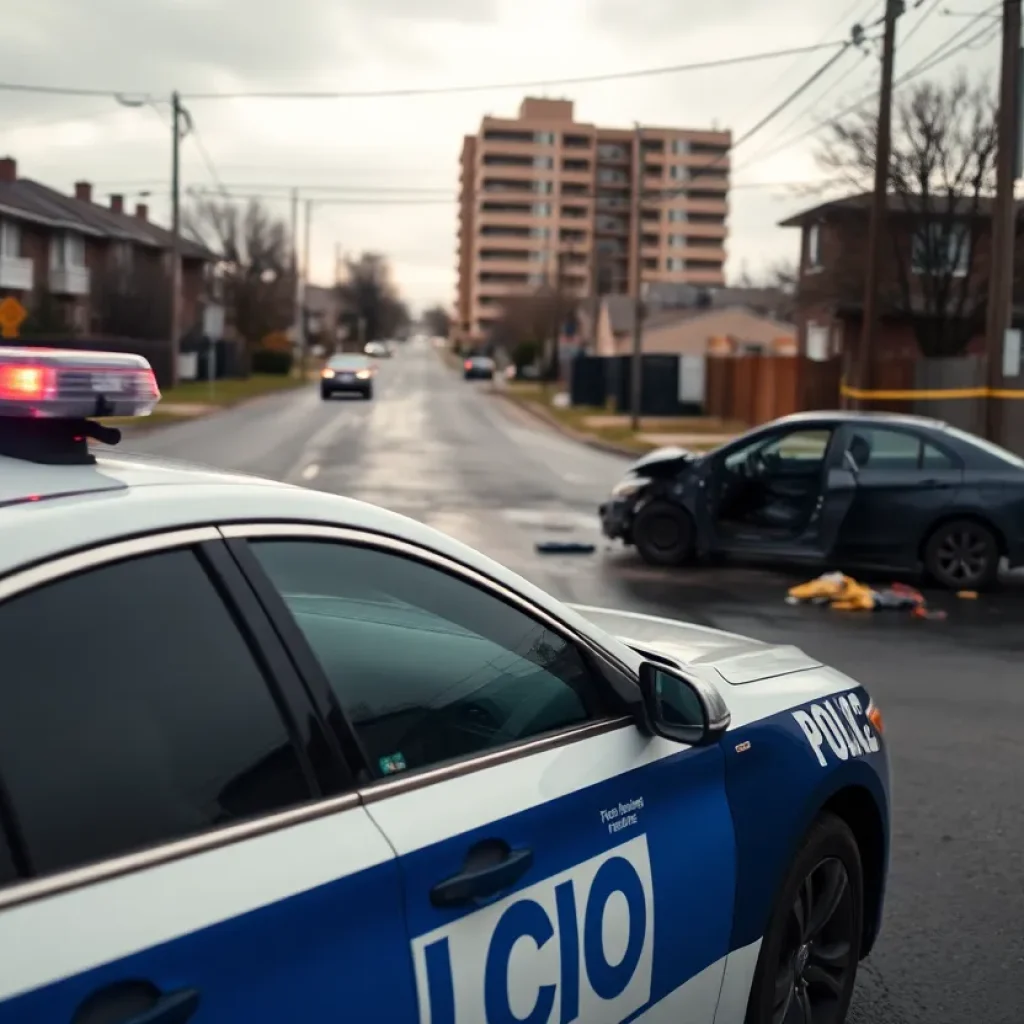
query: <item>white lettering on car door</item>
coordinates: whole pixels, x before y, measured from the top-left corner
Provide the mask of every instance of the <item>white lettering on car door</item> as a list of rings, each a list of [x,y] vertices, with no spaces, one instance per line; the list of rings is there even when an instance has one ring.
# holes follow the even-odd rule
[[[556,1024],[579,1020],[627,1020],[650,1000],[654,926],[653,887],[646,835],[642,835],[412,941],[421,1024]]]

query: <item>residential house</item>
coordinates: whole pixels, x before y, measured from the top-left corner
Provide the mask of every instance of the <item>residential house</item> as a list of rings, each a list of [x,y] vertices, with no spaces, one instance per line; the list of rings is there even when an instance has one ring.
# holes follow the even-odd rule
[[[645,355],[676,355],[739,354],[753,352],[794,353],[796,348],[796,331],[794,325],[762,315],[741,305],[718,307],[705,303],[679,308],[648,308],[643,321],[642,350]],[[634,301],[628,296],[612,295],[602,300],[591,353],[600,356],[628,355],[633,349]]]
[[[129,213],[121,195],[111,196],[109,208],[94,202],[90,183],[78,182],[72,197],[33,180],[19,177],[15,160],[0,158],[0,296],[13,295],[28,309],[34,335],[87,335],[91,337],[166,341],[170,322],[169,289],[173,237],[170,231],[149,221],[147,205],[140,203]],[[182,335],[201,328],[205,307],[210,304],[212,273],[217,254],[190,240],[181,239],[182,283],[180,296]]]
[[[906,196],[890,194],[880,268],[879,322],[875,358],[916,358],[924,345],[930,356],[957,355],[979,351],[984,330],[990,250],[991,205],[988,199]],[[863,296],[867,259],[871,193],[848,196],[807,209],[780,223],[800,230],[800,255],[794,316],[800,351],[816,362],[840,356],[848,368],[859,350],[863,316]]]

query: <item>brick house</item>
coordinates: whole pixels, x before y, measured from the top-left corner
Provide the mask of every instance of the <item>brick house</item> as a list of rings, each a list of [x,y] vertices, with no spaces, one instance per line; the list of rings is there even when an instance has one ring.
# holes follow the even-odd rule
[[[8,157],[0,160],[0,298],[12,294],[27,308],[35,333],[110,336],[158,340],[166,339],[170,322],[169,295],[172,233],[149,220],[147,205],[138,203],[132,213],[126,210],[123,196],[111,196],[109,208],[94,202],[90,183],[78,182],[71,197],[38,182],[18,177],[16,161]],[[180,297],[183,336],[201,325],[205,306],[211,298],[212,270],[218,256],[192,240],[182,239],[182,285]]]
[[[978,352],[984,332],[990,250],[991,203],[989,199],[892,196],[889,201],[880,277],[878,357],[916,358],[922,351],[918,339],[925,338],[930,355],[949,356]],[[840,356],[848,368],[860,346],[871,193],[843,197],[798,213],[779,225],[800,229],[800,254],[794,320],[797,326],[799,351],[815,361]]]

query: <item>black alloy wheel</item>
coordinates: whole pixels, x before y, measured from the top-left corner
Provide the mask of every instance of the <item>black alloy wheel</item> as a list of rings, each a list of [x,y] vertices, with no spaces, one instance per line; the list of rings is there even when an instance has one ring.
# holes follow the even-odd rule
[[[828,814],[817,821],[784,883],[763,943],[748,1008],[747,1024],[844,1024],[854,985],[860,956],[863,913],[863,879],[858,847],[850,830],[842,820]]]
[[[982,523],[972,520],[957,520],[942,525],[929,537],[925,552],[925,568],[931,578],[944,587],[955,590],[982,589],[992,584],[997,577],[1000,557],[999,546],[992,531]]]
[[[666,501],[655,500],[644,506],[633,520],[631,534],[638,552],[648,564],[659,566],[676,566],[684,564],[693,556],[694,524],[689,514],[682,508]]]

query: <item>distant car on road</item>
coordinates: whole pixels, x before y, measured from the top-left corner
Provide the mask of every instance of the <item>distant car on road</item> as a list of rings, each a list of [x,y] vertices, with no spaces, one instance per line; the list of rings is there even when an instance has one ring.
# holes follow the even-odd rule
[[[342,354],[331,357],[321,373],[321,399],[328,400],[337,394],[359,394],[367,401],[373,397],[374,368],[369,358],[364,354]]]
[[[493,379],[496,369],[494,360],[489,357],[480,355],[473,355],[466,358],[463,365],[464,380],[485,379]]]
[[[706,556],[724,555],[834,566],[843,565],[925,573],[942,586],[954,589],[980,589],[995,581],[1003,557],[1011,567],[1024,564],[1024,460],[994,444],[934,419],[881,413],[815,412],[785,417],[743,435],[703,456],[674,447],[653,451],[634,464],[599,510],[605,535],[633,544],[648,563],[676,566]]]
[[[671,619],[564,604],[479,552],[411,518],[320,490],[112,452],[85,439],[116,443],[118,432],[88,417],[148,415],[160,398],[151,367],[135,355],[0,348],[0,746],[0,1022],[198,1024],[336,1021],[453,1024],[524,1021],[840,1024],[881,924],[890,837],[889,759],[881,712],[860,683],[798,651]]]
[[[373,358],[388,358],[392,356],[392,350],[388,342],[382,341],[370,341],[364,348],[364,353]]]

